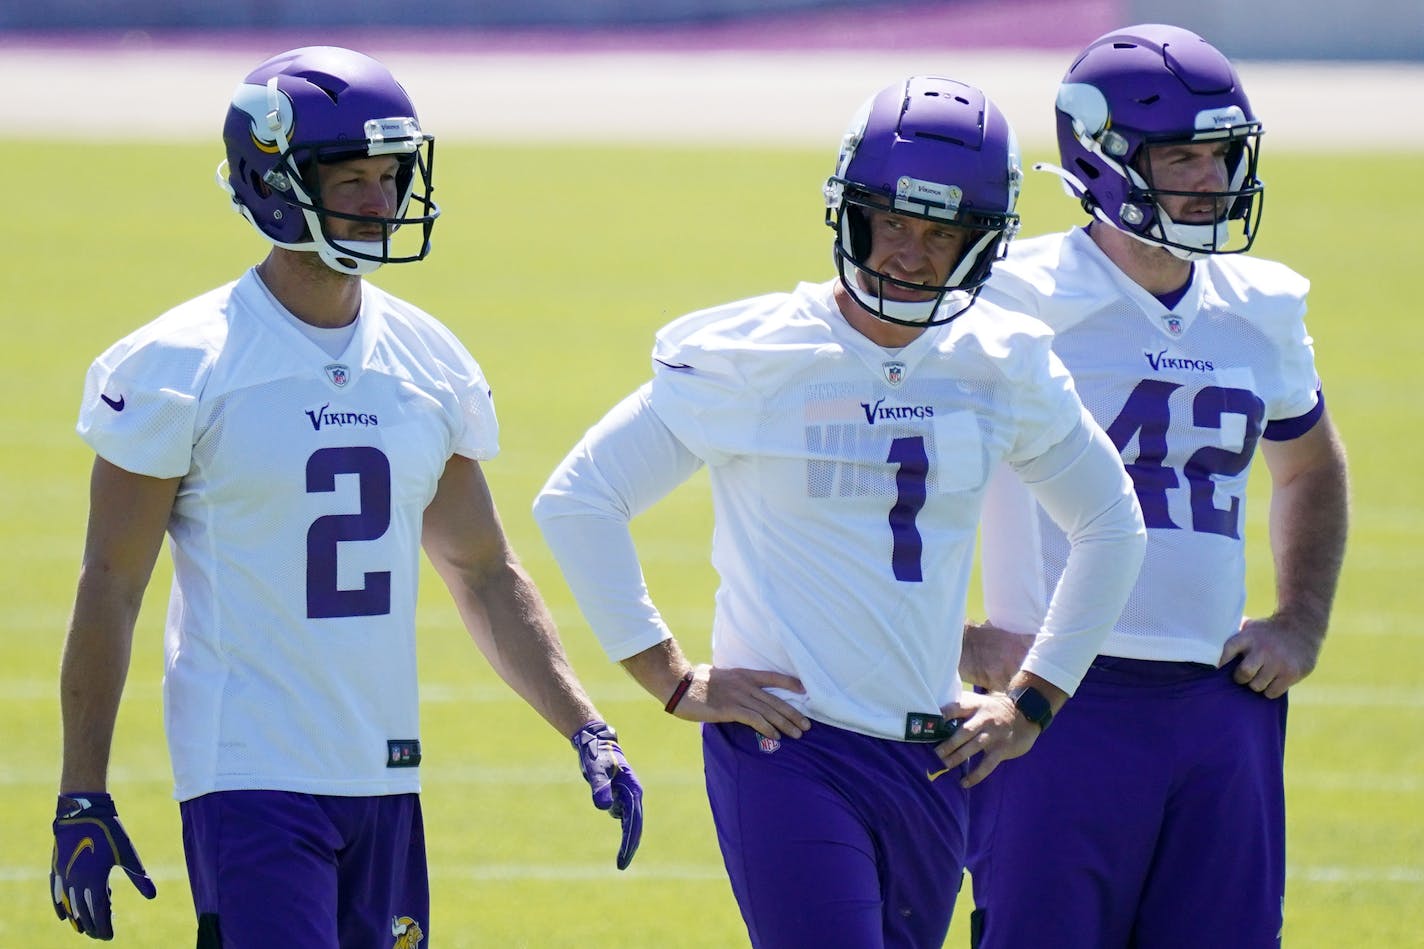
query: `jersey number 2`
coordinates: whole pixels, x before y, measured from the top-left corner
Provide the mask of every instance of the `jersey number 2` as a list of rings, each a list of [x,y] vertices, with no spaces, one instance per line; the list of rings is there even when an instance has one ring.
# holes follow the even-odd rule
[[[1253,392],[1243,389],[1208,386],[1198,391],[1192,399],[1192,423],[1196,428],[1221,429],[1225,415],[1240,415],[1246,422],[1240,451],[1208,446],[1196,450],[1182,468],[1190,487],[1192,530],[1240,539],[1240,497],[1232,496],[1225,508],[1216,508],[1214,475],[1236,476],[1248,466],[1262,431],[1264,404]],[[1137,460],[1125,466],[1134,484],[1147,528],[1178,529],[1169,512],[1167,492],[1181,485],[1176,469],[1162,464],[1168,453],[1167,437],[1170,426],[1169,398],[1180,384],[1156,380],[1142,380],[1132,391],[1119,414],[1105,431],[1121,454],[1135,434],[1138,440]]]
[[[355,474],[359,488],[359,509],[354,513],[325,515],[317,518],[308,529],[306,583],[307,614],[309,618],[332,618],[389,614],[391,606],[391,575],[389,571],[373,571],[364,573],[363,586],[357,589],[339,589],[338,584],[338,551],[341,542],[374,540],[382,536],[389,527],[391,510],[391,473],[388,459],[381,450],[368,446],[319,449],[309,457],[306,468],[306,488],[308,493],[335,491],[337,474]]]

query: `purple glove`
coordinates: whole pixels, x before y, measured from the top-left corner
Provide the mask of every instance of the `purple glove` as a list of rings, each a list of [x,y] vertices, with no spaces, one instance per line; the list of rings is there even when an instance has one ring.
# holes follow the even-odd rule
[[[608,811],[611,816],[621,820],[622,838],[616,862],[619,871],[629,866],[639,845],[642,829],[642,787],[617,742],[616,732],[604,722],[595,720],[585,724],[572,737],[571,742],[578,754],[582,775],[591,787],[593,804],[599,809]]]
[[[53,829],[55,841],[50,880],[55,911],[61,920],[68,920],[76,931],[97,939],[108,940],[113,938],[109,881],[110,870],[116,865],[122,867],[141,894],[148,899],[156,897],[156,890],[119,820],[111,797],[105,792],[59,795]]]

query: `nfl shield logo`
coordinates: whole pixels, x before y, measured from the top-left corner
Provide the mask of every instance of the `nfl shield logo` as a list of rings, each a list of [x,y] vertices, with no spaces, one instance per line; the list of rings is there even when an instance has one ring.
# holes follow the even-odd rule
[[[1164,318],[1166,328],[1170,335],[1175,337],[1180,336],[1183,330],[1182,319],[1174,314],[1169,313]]]
[[[764,753],[771,754],[777,751],[780,747],[780,740],[769,738],[761,735],[757,734],[759,748]]]
[[[883,363],[883,370],[886,381],[892,386],[899,386],[903,380],[906,369],[906,363],[897,361]]]
[[[349,382],[349,370],[347,366],[340,364],[332,364],[325,367],[324,371],[331,382],[338,388],[343,387]]]

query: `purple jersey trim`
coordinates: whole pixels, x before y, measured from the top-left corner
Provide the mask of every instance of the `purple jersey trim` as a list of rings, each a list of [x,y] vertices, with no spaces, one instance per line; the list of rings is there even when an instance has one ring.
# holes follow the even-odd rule
[[[1313,428],[1324,412],[1325,402],[1322,389],[1317,388],[1317,400],[1314,406],[1303,415],[1288,419],[1272,420],[1265,427],[1263,438],[1274,441],[1286,441],[1300,437]]]
[[[1184,297],[1192,285],[1195,275],[1195,267],[1193,266],[1188,280],[1180,287],[1175,290],[1160,294],[1154,294],[1155,298],[1165,307],[1169,310],[1173,309]]]

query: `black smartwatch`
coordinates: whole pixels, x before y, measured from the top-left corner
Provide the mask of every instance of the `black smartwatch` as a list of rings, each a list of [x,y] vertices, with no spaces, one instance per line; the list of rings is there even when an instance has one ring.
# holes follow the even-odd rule
[[[1028,721],[1039,726],[1041,732],[1047,729],[1053,718],[1053,711],[1049,700],[1033,686],[1021,686],[1012,689],[1007,693],[1017,709]]]

